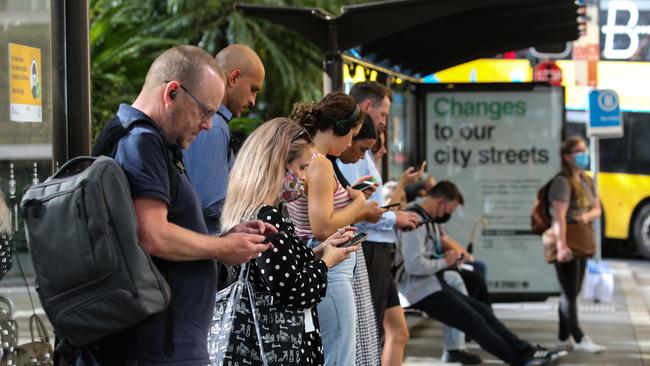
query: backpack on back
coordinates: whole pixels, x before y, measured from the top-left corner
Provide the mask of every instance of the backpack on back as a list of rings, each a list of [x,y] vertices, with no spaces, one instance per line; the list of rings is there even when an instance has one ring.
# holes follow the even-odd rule
[[[548,193],[551,185],[556,176],[547,182],[538,190],[536,200],[531,212],[531,231],[537,235],[542,235],[545,231],[551,227],[552,219],[549,210],[549,206]]]
[[[87,346],[103,338],[141,322],[151,315],[160,312],[168,306],[171,295],[169,287],[150,257],[138,243],[136,218],[127,178],[121,166],[108,156],[75,158],[67,162],[51,177],[42,183],[30,187],[24,195],[21,204],[23,210],[27,240],[37,279],[37,290],[44,309],[59,336],[75,347]],[[117,125],[114,118],[103,132],[94,152],[114,154],[119,139],[135,124],[151,124],[147,121],[135,121],[126,126]],[[170,182],[173,200],[177,187],[177,178],[174,173],[174,181]]]

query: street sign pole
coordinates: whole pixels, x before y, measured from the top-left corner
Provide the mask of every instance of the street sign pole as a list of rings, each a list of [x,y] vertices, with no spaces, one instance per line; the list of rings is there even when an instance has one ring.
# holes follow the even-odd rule
[[[594,192],[596,197],[600,197],[599,194],[599,188],[598,177],[600,170],[599,149],[599,142],[600,138],[596,136],[592,136],[590,139],[591,150],[590,155],[590,159],[592,163],[593,179]],[[601,223],[602,221],[599,217],[593,224],[596,245],[596,249],[595,258],[596,262],[600,262],[602,257],[602,230]]]
[[[600,197],[599,193],[600,151],[599,143],[601,138],[618,138],[623,136],[623,124],[618,99],[618,95],[612,90],[591,90],[589,93],[589,108],[587,128],[587,133],[590,138],[591,151],[590,156],[593,178],[594,190],[596,197]],[[604,229],[601,224],[604,221],[600,218],[593,223],[596,246],[595,261],[600,262],[602,258],[602,233]]]

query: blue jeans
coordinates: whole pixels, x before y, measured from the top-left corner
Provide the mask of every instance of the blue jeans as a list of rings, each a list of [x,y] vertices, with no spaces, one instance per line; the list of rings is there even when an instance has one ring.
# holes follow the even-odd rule
[[[443,352],[454,350],[465,350],[465,334],[456,328],[447,325],[443,323],[443,337],[444,341],[443,348]],[[467,290],[462,278],[458,272],[454,271],[443,271],[443,278],[449,287],[453,288],[464,295],[467,295]]]
[[[352,281],[356,260],[356,253],[353,253],[350,258],[329,269],[326,298],[317,305],[321,336],[324,350],[325,366],[343,366],[354,365],[356,353],[356,305],[352,285]],[[321,243],[317,240],[311,239],[308,244],[312,249]]]

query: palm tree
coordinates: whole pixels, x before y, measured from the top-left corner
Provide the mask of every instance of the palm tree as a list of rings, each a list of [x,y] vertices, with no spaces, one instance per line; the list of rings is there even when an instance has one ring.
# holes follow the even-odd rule
[[[324,56],[321,51],[299,35],[282,27],[260,20],[245,17],[242,13],[234,10],[236,0],[92,0],[90,37],[91,51],[92,103],[93,136],[97,134],[114,113],[119,103],[132,101],[138,93],[149,65],[164,49],[177,44],[191,44],[199,46],[212,54],[229,44],[238,43],[247,44],[256,50],[265,64],[266,72],[265,87],[259,96],[257,105],[246,119],[232,123],[233,130],[247,134],[262,121],[274,117],[288,114],[293,103],[300,100],[319,100],[322,96],[322,63]],[[249,3],[296,6],[316,6],[336,14],[342,5],[363,2],[359,0],[254,0]]]

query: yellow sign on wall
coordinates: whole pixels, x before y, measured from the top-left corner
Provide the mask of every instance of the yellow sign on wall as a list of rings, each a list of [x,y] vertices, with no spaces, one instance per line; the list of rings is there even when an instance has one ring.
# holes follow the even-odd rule
[[[42,98],[41,49],[17,44],[9,43],[9,78],[10,112],[10,120],[16,122],[42,122]]]

